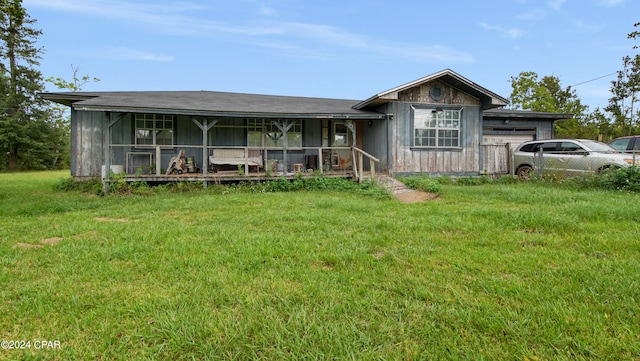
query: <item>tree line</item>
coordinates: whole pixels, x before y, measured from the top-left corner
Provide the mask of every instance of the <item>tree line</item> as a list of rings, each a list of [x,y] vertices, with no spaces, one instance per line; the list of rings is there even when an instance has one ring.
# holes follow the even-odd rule
[[[36,20],[32,19],[22,5],[22,0],[0,0],[0,170],[18,170],[49,169],[70,167],[70,117],[65,107],[49,104],[37,95],[45,90],[45,83],[49,82],[57,88],[69,91],[80,91],[83,84],[100,79],[78,75],[79,68],[72,65],[72,81],[51,77],[45,80],[38,68],[44,49],[35,45],[42,31],[35,28]],[[622,58],[622,69],[618,71],[616,80],[612,81],[610,90],[612,95],[607,106],[603,109],[597,108],[590,112],[587,106],[583,105],[575,90],[570,87],[563,88],[559,78],[552,76],[539,77],[535,72],[523,72],[512,78],[511,108],[516,109],[573,114],[573,118],[556,122],[556,137],[596,139],[606,141],[625,135],[640,134],[638,95],[640,88],[640,54]],[[628,34],[629,39],[640,39],[640,31],[636,30]],[[633,25],[639,29],[640,22]]]
[[[611,82],[610,87],[611,96],[606,107],[602,109],[598,108],[590,112],[587,106],[582,103],[575,90],[570,86],[563,88],[558,77],[552,76],[545,76],[541,78],[534,72],[522,72],[517,76],[511,78],[512,89],[510,107],[516,109],[573,114],[573,118],[555,122],[555,134],[557,138],[579,138],[599,140],[606,142],[621,136],[640,134],[640,106],[638,97],[640,89],[640,53],[633,56],[625,56],[622,60],[622,69],[616,72],[616,79]],[[640,39],[640,31],[636,30],[628,34],[629,39]],[[640,23],[636,23],[633,28],[640,28]],[[638,49],[638,45],[634,45],[631,49]]]

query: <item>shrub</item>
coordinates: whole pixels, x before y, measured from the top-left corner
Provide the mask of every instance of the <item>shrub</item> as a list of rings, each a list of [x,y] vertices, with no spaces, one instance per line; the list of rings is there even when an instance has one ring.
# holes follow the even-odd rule
[[[633,192],[640,192],[640,168],[636,166],[625,168],[611,169],[602,173],[599,177],[599,182],[602,188],[617,190],[623,190]]]
[[[293,179],[279,178],[263,182],[244,181],[239,183],[227,185],[220,185],[212,184],[207,187],[206,192],[219,194],[234,193],[255,193],[278,192],[307,191],[326,191],[353,192],[380,199],[387,199],[391,197],[390,193],[375,182],[369,181],[359,183],[342,178],[327,177],[319,175],[307,178],[300,175]],[[127,182],[123,178],[114,176],[109,185],[109,192],[113,194],[128,195],[126,194],[143,195],[171,192],[176,193],[203,191],[202,182],[181,182],[169,183],[151,186],[144,182]],[[84,182],[75,181],[70,178],[60,180],[56,187],[57,191],[78,191],[104,195],[100,179]]]
[[[548,184],[559,185],[581,189],[597,189],[612,190],[634,192],[640,192],[640,168],[636,166],[632,166],[627,168],[612,168],[600,174],[594,174],[576,177],[568,177],[556,174],[545,174],[544,176],[536,178],[533,180]]]
[[[102,182],[98,179],[85,180],[81,181],[77,181],[70,177],[66,178],[62,178],[56,183],[55,188],[58,191],[64,192],[77,191],[85,193],[98,194],[102,194],[103,190]]]
[[[456,179],[455,184],[458,185],[474,186],[479,185],[490,183],[491,183],[491,179],[485,176],[481,177],[461,177]]]
[[[502,175],[492,180],[492,183],[499,184],[513,184],[519,182],[518,178],[512,175]]]
[[[405,177],[398,179],[402,182],[409,188],[431,193],[439,193],[441,190],[441,184],[435,179],[431,178],[427,176],[415,176],[411,177]]]

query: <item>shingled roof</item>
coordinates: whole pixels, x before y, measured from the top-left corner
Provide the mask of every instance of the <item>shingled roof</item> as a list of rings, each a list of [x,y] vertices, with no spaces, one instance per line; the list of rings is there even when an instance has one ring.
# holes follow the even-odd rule
[[[264,95],[207,91],[124,91],[120,92],[68,92],[46,93],[39,94],[42,98],[72,107],[76,110],[125,112],[155,112],[169,114],[175,114],[209,116],[257,117],[303,118],[382,119],[385,115],[375,112],[355,109],[354,105],[358,104],[359,100],[352,100]]]

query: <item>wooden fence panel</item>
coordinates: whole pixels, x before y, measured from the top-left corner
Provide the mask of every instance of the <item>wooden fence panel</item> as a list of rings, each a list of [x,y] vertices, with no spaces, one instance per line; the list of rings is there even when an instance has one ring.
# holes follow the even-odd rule
[[[494,176],[511,173],[511,149],[509,144],[481,144],[483,159],[482,174]]]

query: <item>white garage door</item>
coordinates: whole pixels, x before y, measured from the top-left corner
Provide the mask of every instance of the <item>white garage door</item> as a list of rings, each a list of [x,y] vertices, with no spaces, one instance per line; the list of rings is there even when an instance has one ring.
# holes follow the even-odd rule
[[[487,135],[483,136],[483,143],[486,144],[502,145],[509,144],[512,150],[522,143],[526,141],[534,140],[534,135],[530,134],[521,135],[515,134],[511,134],[509,135]]]

